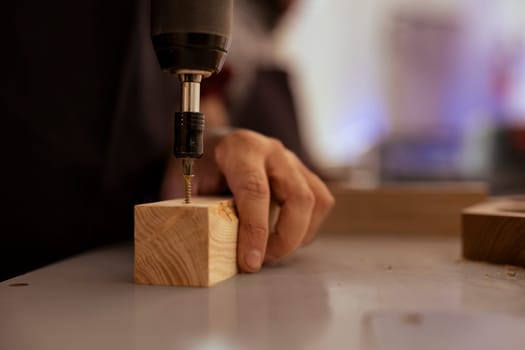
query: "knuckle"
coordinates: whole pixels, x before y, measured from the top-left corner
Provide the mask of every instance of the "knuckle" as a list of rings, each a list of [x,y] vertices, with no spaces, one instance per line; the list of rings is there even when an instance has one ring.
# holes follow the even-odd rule
[[[271,151],[284,153],[287,149],[280,140],[271,137],[265,136],[259,133],[246,129],[239,129],[231,134],[231,141],[236,150],[241,147],[246,148],[257,150],[261,152],[266,152]]]
[[[291,162],[293,164],[299,167],[304,166],[301,161],[298,157],[294,152],[290,150],[285,148],[285,154],[287,157]],[[283,147],[284,149],[284,146]]]
[[[315,206],[316,202],[316,199],[314,193],[309,189],[303,189],[301,190],[296,192],[293,196],[296,202],[299,202],[304,205],[310,208],[311,209]]]
[[[334,206],[335,204],[335,199],[331,193],[327,192],[323,193],[324,194],[319,195],[317,199],[316,198],[316,203],[319,207],[321,209],[326,212],[330,211]]]
[[[252,131],[244,129],[240,129],[233,132],[224,138],[219,142],[215,148],[216,150],[216,155],[225,155],[225,153],[231,150],[237,151],[236,150],[241,147],[246,147],[255,143],[257,139],[257,134]]]
[[[241,129],[232,133],[232,139],[236,140],[238,143],[243,144],[251,144],[255,143],[259,136],[258,134],[250,130],[245,129]]]
[[[259,239],[264,238],[268,236],[268,227],[262,224],[256,224],[248,222],[244,223],[241,223],[241,230],[244,234],[248,235],[249,238],[254,239]]]
[[[254,132],[250,130],[246,129],[239,129],[235,131],[231,134],[233,135],[240,138],[250,137]]]
[[[312,204],[313,206],[316,202],[316,198],[313,192],[314,191],[308,190],[307,191],[303,191],[303,199],[304,201]]]
[[[271,146],[274,150],[283,151],[283,153],[286,149],[284,145],[281,140],[274,138],[269,138],[269,142]]]
[[[269,187],[267,180],[264,175],[259,172],[251,172],[244,176],[244,179],[239,187],[239,190],[247,194],[255,199],[263,199],[270,196],[270,192]]]

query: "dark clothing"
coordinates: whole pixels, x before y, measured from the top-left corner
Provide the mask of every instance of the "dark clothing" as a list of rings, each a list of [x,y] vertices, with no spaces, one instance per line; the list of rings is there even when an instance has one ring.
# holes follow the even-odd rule
[[[297,119],[296,107],[290,84],[288,75],[284,70],[277,69],[261,69],[257,70],[253,88],[248,94],[242,106],[235,108],[236,112],[231,117],[231,122],[235,127],[251,129],[265,135],[273,137],[282,141],[285,146],[296,154],[307,166],[313,170],[314,166],[305,150],[300,133],[299,123]]]
[[[79,252],[119,239],[131,239],[133,235],[133,204],[157,200],[165,163],[171,148],[171,119],[178,100],[178,80],[162,72],[156,60],[149,35],[149,0],[96,0],[85,2],[59,0],[54,2],[20,1],[15,3],[15,47],[7,53],[12,59],[14,69],[10,70],[4,83],[1,149],[2,171],[1,176],[3,205],[0,238],[0,280],[12,277]],[[244,115],[255,121],[255,128],[271,136],[283,137],[285,143],[299,152],[296,136],[287,137],[277,131],[283,126],[294,135],[295,115],[292,123],[278,121],[291,111],[290,96],[277,96],[287,89],[280,73],[272,76],[261,76],[264,97],[253,93]],[[270,113],[272,126],[268,128],[260,122]],[[251,127],[246,118],[240,118],[238,126]],[[277,103],[269,110],[264,103],[275,99]]]
[[[99,244],[124,237],[133,237],[132,203],[156,200],[164,163],[169,151],[170,117],[175,108],[177,81],[160,71],[149,40],[149,2],[124,0],[79,2],[62,0],[51,2],[25,1],[15,2],[15,48],[7,54],[12,55],[15,67],[4,82],[3,102],[2,173],[2,198],[4,206],[1,231],[0,280],[16,275]]]

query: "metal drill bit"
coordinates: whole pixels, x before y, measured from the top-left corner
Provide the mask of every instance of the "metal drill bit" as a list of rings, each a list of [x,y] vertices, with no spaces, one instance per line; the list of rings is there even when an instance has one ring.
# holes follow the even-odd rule
[[[191,193],[193,173],[193,164],[194,162],[192,158],[184,158],[182,161],[183,170],[183,174],[185,183],[185,203],[187,204],[191,203]]]

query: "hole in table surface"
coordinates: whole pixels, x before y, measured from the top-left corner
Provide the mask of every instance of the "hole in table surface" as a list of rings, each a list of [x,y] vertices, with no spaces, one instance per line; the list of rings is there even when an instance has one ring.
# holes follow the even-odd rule
[[[12,283],[7,286],[11,287],[22,287],[29,286],[29,284],[24,282],[15,282],[17,283]]]

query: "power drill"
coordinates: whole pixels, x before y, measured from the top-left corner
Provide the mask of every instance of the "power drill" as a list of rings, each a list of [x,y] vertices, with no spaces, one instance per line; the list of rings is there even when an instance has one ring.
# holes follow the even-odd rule
[[[180,80],[182,89],[181,111],[175,112],[174,135],[174,145],[173,149],[175,158],[182,158],[183,172],[185,183],[185,203],[191,203],[191,186],[194,160],[203,156],[204,114],[200,112],[200,83],[202,79],[220,71],[223,65],[230,46],[233,9],[233,0],[151,0],[151,32],[153,45],[162,70],[177,76]]]

